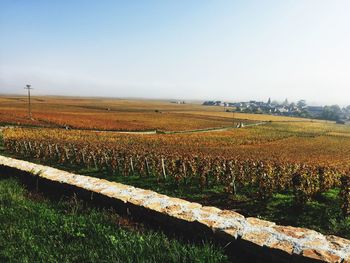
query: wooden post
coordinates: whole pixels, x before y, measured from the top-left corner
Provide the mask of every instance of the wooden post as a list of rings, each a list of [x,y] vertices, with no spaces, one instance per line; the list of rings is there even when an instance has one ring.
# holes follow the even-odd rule
[[[162,158],[161,161],[162,166],[163,178],[165,181],[167,178],[166,171],[165,167],[164,158]]]
[[[130,164],[132,175],[135,175],[134,167],[133,162],[133,160],[131,156],[130,158]]]
[[[51,159],[52,155],[52,148],[50,144],[48,146],[50,157]]]
[[[26,141],[24,141],[25,154],[28,155],[29,155],[29,149]]]
[[[85,165],[86,164],[85,155],[84,151],[82,151],[82,156],[83,164]]]
[[[117,164],[116,170],[116,174],[117,176],[120,175],[120,169],[121,171],[120,164],[118,157],[116,159],[116,166]]]
[[[187,173],[185,161],[184,160],[182,164],[183,166],[184,177],[184,181],[185,185],[187,185],[187,181],[188,177],[187,179]]]
[[[236,186],[236,177],[234,174],[232,177],[232,183],[231,181],[232,187],[232,194],[235,195],[236,195],[237,191]]]
[[[145,163],[147,174],[147,176],[150,176],[150,170],[147,158],[145,158]]]
[[[69,149],[65,148],[65,151],[66,161],[70,160],[69,159],[69,154],[68,153]]]
[[[122,167],[123,171],[122,172],[124,176],[125,176],[129,175],[127,174],[128,170],[127,161],[127,157],[124,157],[123,160],[123,169]]]
[[[55,148],[57,156],[57,159],[60,159],[60,153],[57,145],[56,143]]]
[[[99,168],[97,166],[97,164],[96,159],[94,154],[92,152],[93,163],[94,161],[95,169]]]

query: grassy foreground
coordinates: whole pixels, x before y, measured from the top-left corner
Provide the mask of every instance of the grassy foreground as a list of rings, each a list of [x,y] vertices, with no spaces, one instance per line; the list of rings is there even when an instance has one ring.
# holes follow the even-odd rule
[[[139,226],[133,226],[128,222],[123,222],[113,211],[101,210],[87,206],[74,198],[57,202],[51,201],[40,195],[29,193],[15,178],[0,178],[0,262],[229,262],[221,249],[207,243],[196,245],[175,239],[170,239],[161,233],[147,230]]]

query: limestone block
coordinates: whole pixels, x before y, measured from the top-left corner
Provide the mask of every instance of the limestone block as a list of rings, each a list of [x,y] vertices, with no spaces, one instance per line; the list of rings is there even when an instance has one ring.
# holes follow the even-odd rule
[[[280,250],[285,252],[291,255],[292,255],[294,247],[294,244],[288,241],[284,240],[285,241],[274,241],[267,245],[267,247],[274,249]]]
[[[250,217],[246,219],[248,223],[250,223],[252,226],[261,228],[262,227],[271,227],[275,226],[275,223],[269,221],[263,220],[256,218]]]
[[[272,238],[272,234],[268,232],[247,232],[243,234],[242,239],[253,243],[258,245],[262,247],[266,244],[267,244],[270,239]]]
[[[342,262],[342,258],[336,255],[335,255],[328,251],[312,249],[307,249],[303,251],[301,255],[310,258],[320,260],[326,262],[331,262],[338,263]]]

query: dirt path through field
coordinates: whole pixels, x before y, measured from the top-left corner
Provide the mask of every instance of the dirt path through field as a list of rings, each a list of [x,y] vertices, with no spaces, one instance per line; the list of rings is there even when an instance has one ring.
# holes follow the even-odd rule
[[[228,130],[242,128],[256,126],[266,124],[266,122],[258,122],[260,123],[247,124],[243,124],[243,126],[238,126],[240,127],[235,126],[231,126],[218,128],[213,128],[203,129],[184,131],[175,131],[163,132],[166,134],[173,134],[196,133],[208,132],[219,131],[226,131]]]
[[[220,127],[214,128],[198,129],[194,130],[176,131],[161,131],[157,130],[145,131],[125,131],[103,130],[92,130],[88,129],[83,131],[100,132],[110,132],[124,134],[138,134],[142,135],[159,134],[179,134],[196,133],[213,132],[226,131],[228,130],[242,128],[255,126],[262,125],[266,124],[266,122],[258,122],[260,123],[246,124],[236,126]],[[3,130],[7,128],[14,128],[18,127],[20,128],[24,128],[28,127],[28,126],[12,126],[8,125],[9,126],[0,126],[0,132],[1,134]],[[35,126],[29,126],[29,127],[40,128],[46,129],[44,128],[46,127]],[[69,130],[83,130],[81,129],[77,129],[74,128],[70,129],[66,129]],[[64,129],[66,128],[62,128],[60,129]],[[55,128],[58,129],[60,128]]]

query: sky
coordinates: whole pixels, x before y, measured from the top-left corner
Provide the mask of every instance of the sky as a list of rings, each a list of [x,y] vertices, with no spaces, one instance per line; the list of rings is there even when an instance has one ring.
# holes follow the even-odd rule
[[[31,83],[35,95],[58,95],[188,99],[209,100],[213,99],[230,101],[271,99],[295,101],[303,99],[313,103],[350,105],[350,0],[240,0],[132,0],[62,0],[58,1],[36,0],[0,0],[0,94],[25,94],[23,87]]]

